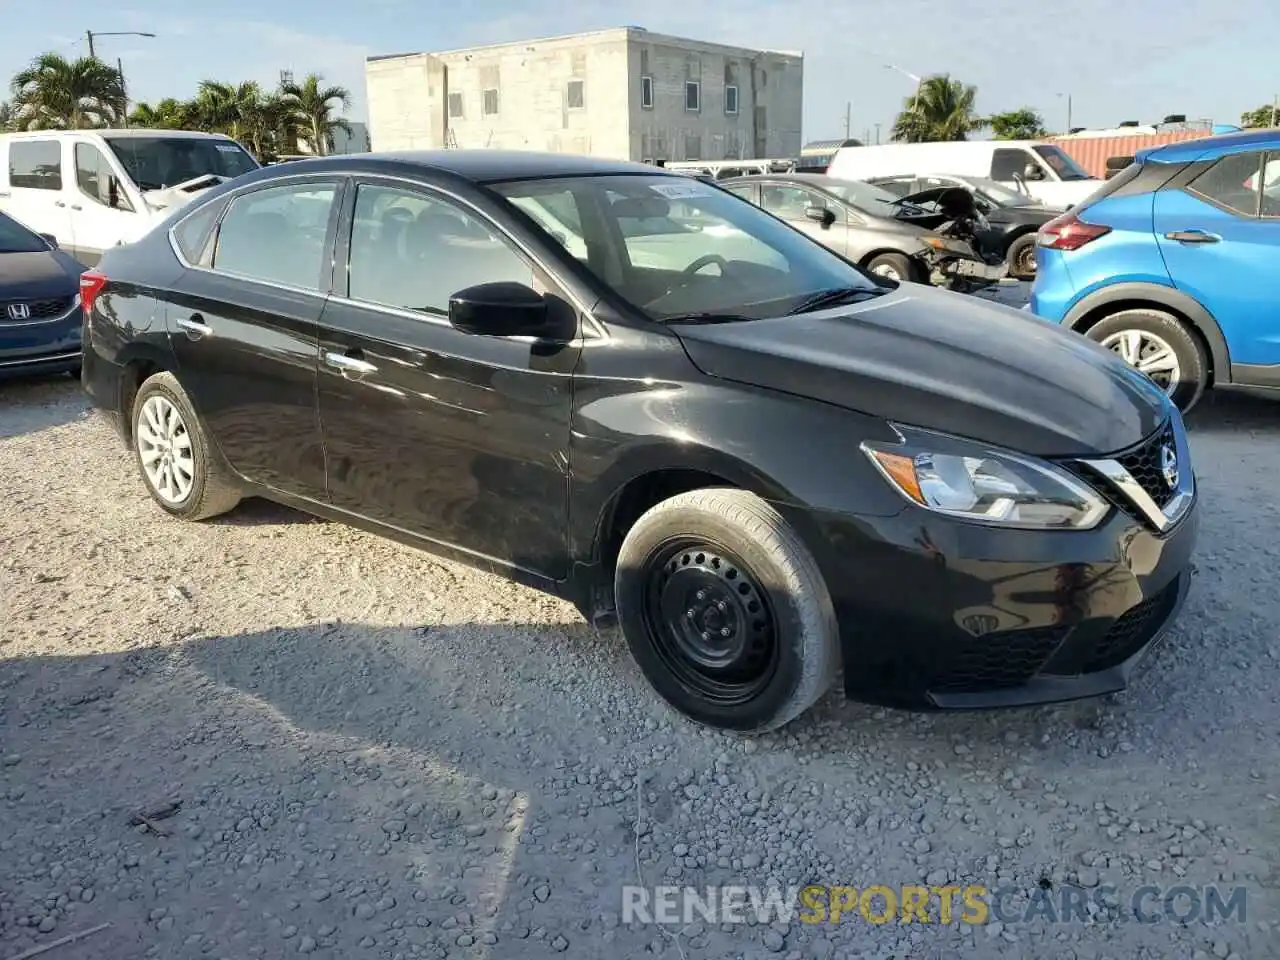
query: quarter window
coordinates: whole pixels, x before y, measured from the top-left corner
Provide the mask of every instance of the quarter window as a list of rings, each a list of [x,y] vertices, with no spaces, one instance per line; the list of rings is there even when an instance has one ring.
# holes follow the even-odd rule
[[[1259,210],[1259,172],[1263,155],[1255,151],[1224,156],[1189,184],[1188,189],[1193,193],[1219,206],[1246,217],[1257,217]]]
[[[259,190],[233,199],[220,225],[212,264],[213,269],[247,278],[312,290],[321,288],[327,233],[336,189],[334,185],[311,182]]]
[[[222,205],[216,202],[208,204],[202,209],[188,216],[174,228],[173,237],[183,257],[191,264],[198,263],[218,214]]]
[[[133,209],[107,159],[97,147],[88,143],[76,143],[74,150],[77,184],[81,192],[97,203],[107,207],[129,211]]]
[[[1280,153],[1274,152],[1267,154],[1265,163],[1262,170],[1262,191],[1261,216],[1268,218],[1280,218]]]
[[[508,281],[534,286],[533,270],[523,257],[485,222],[451,202],[416,192],[374,185],[360,185],[356,198],[349,255],[349,297],[355,300],[447,317],[449,299],[454,293],[476,284]]]
[[[50,190],[62,190],[61,142],[54,140],[16,140],[9,143],[9,178],[11,187]]]

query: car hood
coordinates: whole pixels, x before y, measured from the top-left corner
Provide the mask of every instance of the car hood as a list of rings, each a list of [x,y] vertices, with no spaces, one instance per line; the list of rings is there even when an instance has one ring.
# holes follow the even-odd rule
[[[1038,456],[1100,456],[1133,446],[1154,431],[1168,414],[1162,391],[1101,346],[1023,312],[975,298],[908,284],[877,299],[849,307],[764,320],[673,326],[695,365],[707,375],[831,403],[888,420],[970,438]]]
[[[76,294],[79,288],[79,267],[74,260],[60,251],[42,251],[27,253],[0,253],[0,301],[45,299]]]

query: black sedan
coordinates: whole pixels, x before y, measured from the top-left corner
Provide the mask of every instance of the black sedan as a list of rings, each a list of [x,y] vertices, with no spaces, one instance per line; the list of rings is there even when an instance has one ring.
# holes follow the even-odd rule
[[[1035,275],[1035,236],[1040,227],[1064,213],[1062,209],[1045,206],[1027,195],[1010,189],[999,182],[984,178],[946,175],[880,177],[867,181],[902,198],[902,204],[914,207],[929,207],[950,189],[959,188],[971,193],[975,205],[987,222],[975,234],[982,254],[1006,260],[1011,278],[1030,281]]]
[[[1196,489],[1181,417],[1160,390],[1104,348],[997,304],[870,276],[770,215],[712,185],[638,164],[486,150],[326,158],[256,171],[204,194],[138,243],[111,250],[83,281],[87,337],[84,382],[96,403],[117,416],[147,491],[167,515],[195,521],[232,509],[243,496],[264,496],[458,559],[567,598],[598,625],[618,620],[635,659],[661,696],[698,722],[743,730],[771,729],[802,713],[841,675],[849,696],[928,708],[1034,704],[1117,691],[1174,616],[1187,590],[1196,525]]]
[[[27,375],[78,371],[81,360],[81,323],[79,293],[79,276],[84,266],[57,247],[54,240],[37,234],[0,212],[0,378]]]

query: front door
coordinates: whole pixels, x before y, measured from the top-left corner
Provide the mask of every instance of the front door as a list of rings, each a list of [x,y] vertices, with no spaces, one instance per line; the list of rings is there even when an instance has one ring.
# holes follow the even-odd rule
[[[847,216],[842,208],[816,192],[793,184],[775,183],[762,184],[761,207],[842,256],[848,254],[848,229]],[[836,216],[833,223],[826,225],[806,217],[806,210],[812,207],[826,207]]]
[[[329,178],[309,178],[252,190],[232,198],[217,227],[209,265],[189,268],[177,282],[166,314],[180,379],[231,466],[245,478],[277,490],[321,501],[326,498],[324,457],[315,408],[317,326],[330,280],[331,251],[342,181]]]
[[[54,236],[61,247],[69,248],[72,242],[71,213],[67,199],[74,186],[71,169],[64,153],[64,139],[50,138],[11,139],[8,144],[9,187],[0,192],[0,209],[33,231]]]
[[[581,347],[460,333],[448,323],[448,300],[455,291],[483,282],[514,281],[554,294],[554,286],[490,221],[466,206],[428,190],[373,181],[358,183],[342,233],[348,240],[346,297],[340,280],[321,318],[318,400],[332,503],[342,509],[496,562],[557,580],[567,575],[567,505],[572,375]],[[551,296],[555,308],[572,309],[561,298]]]
[[[1228,344],[1232,364],[1280,365],[1280,257],[1280,201],[1260,193],[1261,151],[1227,154],[1184,186],[1163,188],[1155,194],[1154,230],[1172,282],[1204,306],[1216,319]]]
[[[119,244],[133,242],[145,233],[151,225],[138,197],[133,195],[98,145],[88,141],[75,141],[71,146],[75,179],[69,205],[72,212],[72,251],[79,260],[89,266],[96,265],[105,251]]]

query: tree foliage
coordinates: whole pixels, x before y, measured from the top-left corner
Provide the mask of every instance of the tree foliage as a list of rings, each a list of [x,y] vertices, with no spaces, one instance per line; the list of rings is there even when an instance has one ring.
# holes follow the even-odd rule
[[[1030,107],[1023,107],[987,118],[986,125],[990,126],[995,139],[1006,140],[1019,140],[1040,139],[1048,134],[1040,114]]]
[[[95,58],[86,57],[71,61],[56,53],[44,53],[15,75],[11,82],[10,124],[19,130],[76,129],[110,126],[124,116],[125,90],[119,71]]]
[[[986,121],[977,114],[975,108],[977,88],[952,79],[947,73],[924,78],[917,92],[908,97],[892,128],[891,139],[902,142],[961,141],[967,139],[968,135],[986,126]]]
[[[1241,126],[1246,129],[1257,128],[1269,128],[1279,125],[1276,120],[1280,120],[1274,104],[1268,104],[1241,114]]]

